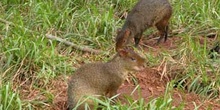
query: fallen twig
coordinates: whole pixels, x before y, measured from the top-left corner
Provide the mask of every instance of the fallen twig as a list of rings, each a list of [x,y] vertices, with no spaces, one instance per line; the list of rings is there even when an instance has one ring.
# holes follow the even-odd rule
[[[103,51],[93,49],[86,46],[80,46],[68,41],[67,41],[64,39],[54,36],[50,34],[46,34],[46,37],[53,40],[56,40],[67,45],[74,47],[76,49],[83,51],[92,53],[97,54],[101,53]]]
[[[80,46],[73,43],[65,40],[61,38],[54,36],[50,34],[46,34],[46,37],[53,40],[56,40],[70,46],[74,47],[74,48],[82,51],[98,54],[102,52],[100,50],[96,50],[88,47],[86,46]],[[0,22],[5,23],[8,27],[10,25],[14,26],[14,24],[13,23],[0,18]]]

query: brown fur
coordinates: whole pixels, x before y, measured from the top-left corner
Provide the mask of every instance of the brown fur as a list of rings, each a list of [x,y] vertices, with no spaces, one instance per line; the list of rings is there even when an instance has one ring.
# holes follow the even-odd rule
[[[111,97],[117,94],[117,91],[119,87],[123,82],[126,78],[128,72],[142,70],[140,69],[144,69],[145,64],[145,60],[132,50],[130,49],[120,49],[113,59],[106,63],[92,63],[83,65],[83,66],[76,70],[76,71],[71,77],[68,83],[68,102],[67,100],[68,105],[68,109],[70,109],[75,108],[77,104],[80,100],[84,100],[86,98],[83,96],[94,96],[98,98],[100,98],[103,96],[107,96]],[[89,104],[89,105],[92,109],[95,104],[92,100],[87,100],[87,101],[78,107],[77,109],[82,110],[84,110],[85,103]]]
[[[168,28],[169,20],[172,14],[172,8],[168,0],[140,0],[134,7],[128,15],[122,29],[118,34],[116,38],[116,50],[118,50],[126,45],[130,42],[131,38],[134,38],[135,43],[136,47],[138,45],[142,35],[145,30],[153,26],[156,26],[157,30],[158,29],[160,37],[157,42],[158,43],[160,42],[163,37],[165,42],[167,40],[168,32]],[[127,34],[129,30],[129,35],[127,35]]]

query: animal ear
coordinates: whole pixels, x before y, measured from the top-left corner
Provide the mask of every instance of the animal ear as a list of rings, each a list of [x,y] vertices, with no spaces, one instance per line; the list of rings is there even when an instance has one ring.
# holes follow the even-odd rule
[[[128,39],[129,36],[131,32],[129,29],[126,29],[125,31],[124,38]]]
[[[128,54],[128,50],[125,48],[121,49],[119,49],[118,52],[119,56],[121,56],[122,57],[127,55]]]

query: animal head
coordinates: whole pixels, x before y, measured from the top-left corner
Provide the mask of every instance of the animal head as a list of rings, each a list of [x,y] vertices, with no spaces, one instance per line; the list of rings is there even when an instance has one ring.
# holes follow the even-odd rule
[[[116,42],[116,50],[117,52],[121,49],[127,45],[129,38],[129,37],[131,33],[132,32],[128,29],[123,30],[119,29],[118,29],[117,33]]]
[[[132,49],[127,47],[122,48],[124,49],[119,49],[118,52],[119,57],[121,58],[121,62],[126,70],[131,71],[138,71],[142,70],[146,67],[146,63],[144,58],[143,58]]]

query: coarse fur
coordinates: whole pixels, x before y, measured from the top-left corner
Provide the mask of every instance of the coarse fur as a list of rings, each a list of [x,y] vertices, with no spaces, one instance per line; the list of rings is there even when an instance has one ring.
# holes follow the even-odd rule
[[[71,110],[76,107],[78,110],[84,110],[85,108],[85,103],[87,103],[91,109],[95,109],[93,108],[95,104],[91,99],[87,100],[79,106],[77,107],[77,103],[81,101],[86,99],[86,96],[93,96],[97,98],[101,98],[103,96],[111,97],[117,94],[117,91],[119,87],[123,82],[126,78],[128,72],[137,71],[144,69],[145,65],[145,59],[141,57],[131,49],[121,49],[114,57],[113,59],[106,63],[92,63],[83,65],[83,66],[76,70],[76,71],[71,77],[68,83],[68,99],[67,103],[68,105],[68,109]]]
[[[124,24],[122,28],[118,33],[116,39],[116,50],[118,50],[128,44],[132,38],[134,38],[135,44],[136,47],[138,45],[142,35],[145,30],[153,26],[156,26],[157,30],[158,29],[160,37],[157,42],[158,43],[160,42],[163,37],[164,39],[164,43],[167,39],[168,33],[168,28],[169,20],[172,14],[172,8],[168,0],[140,0],[134,7],[128,15]]]

